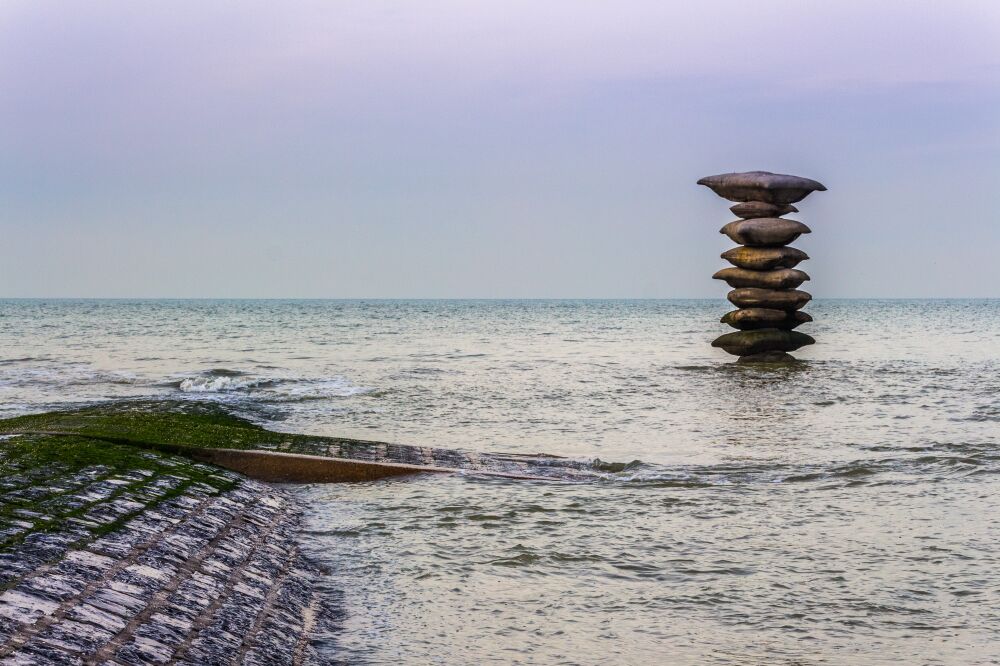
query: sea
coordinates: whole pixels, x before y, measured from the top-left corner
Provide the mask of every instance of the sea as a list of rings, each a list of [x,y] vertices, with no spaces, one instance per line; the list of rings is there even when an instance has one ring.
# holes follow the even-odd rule
[[[816,300],[806,308],[816,321],[800,328],[817,339],[786,366],[741,365],[708,343],[727,329],[718,320],[731,307],[722,299],[696,300],[0,300],[0,417],[113,401],[156,397],[217,403],[272,429],[483,452],[560,456],[593,466],[594,478],[533,481],[490,478],[472,474],[415,476],[371,483],[289,486],[305,507],[302,548],[327,568],[321,587],[345,611],[342,626],[319,637],[322,654],[332,664],[1000,664],[1000,300]]]

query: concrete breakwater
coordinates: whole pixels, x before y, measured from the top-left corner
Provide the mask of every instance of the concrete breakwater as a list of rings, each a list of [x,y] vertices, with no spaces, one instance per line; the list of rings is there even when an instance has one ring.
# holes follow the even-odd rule
[[[337,623],[338,612],[313,587],[321,573],[297,551],[298,510],[285,491],[182,458],[89,441],[24,437],[0,443],[0,590],[0,664],[298,664],[312,661],[312,640]],[[86,454],[73,458],[74,447]]]
[[[283,488],[258,482],[231,469],[270,479],[313,481],[323,478],[324,462],[332,462],[333,477],[348,468],[351,480],[370,479],[372,473],[466,472],[517,478],[582,479],[600,474],[592,465],[558,458],[493,455],[272,432],[209,405],[135,402],[0,420],[0,664],[315,664],[315,643],[334,635],[342,614],[329,594],[319,594],[317,584],[324,572],[298,552],[299,509]]]
[[[592,478],[602,471],[591,463],[552,456],[479,453],[448,448],[424,447],[373,441],[270,431],[238,417],[215,405],[166,400],[114,403],[76,410],[29,415],[0,421],[0,433],[48,437],[85,437],[92,441],[184,456],[234,470],[264,481],[300,483],[373,480],[382,477],[421,473],[468,473],[511,478],[537,478],[570,480]]]

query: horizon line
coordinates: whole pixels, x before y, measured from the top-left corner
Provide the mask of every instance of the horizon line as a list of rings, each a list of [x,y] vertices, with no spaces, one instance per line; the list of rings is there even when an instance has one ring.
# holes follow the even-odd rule
[[[589,296],[576,297],[570,296],[494,297],[472,296],[453,297],[389,296],[368,297],[360,296],[319,296],[313,297],[291,296],[266,296],[262,297],[244,296],[0,296],[0,301],[178,301],[659,301],[726,300],[725,294],[720,296],[671,296],[667,297]],[[821,300],[1000,300],[1000,296],[820,296],[813,298],[810,302]]]

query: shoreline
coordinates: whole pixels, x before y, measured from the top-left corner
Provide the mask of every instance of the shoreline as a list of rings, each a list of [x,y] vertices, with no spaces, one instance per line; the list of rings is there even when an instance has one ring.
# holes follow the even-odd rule
[[[316,660],[316,641],[336,630],[344,613],[317,583],[325,575],[320,565],[299,552],[302,508],[289,490],[273,484],[287,482],[364,481],[396,475],[469,473],[506,479],[581,480],[599,473],[590,464],[558,458],[495,455],[272,432],[234,416],[215,406],[128,400],[70,411],[28,415],[0,421],[0,660],[18,665],[167,663],[302,664]]]

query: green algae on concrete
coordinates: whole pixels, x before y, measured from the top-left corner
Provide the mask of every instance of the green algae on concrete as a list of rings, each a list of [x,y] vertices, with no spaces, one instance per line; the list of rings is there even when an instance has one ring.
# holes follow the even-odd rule
[[[364,440],[275,432],[246,420],[213,403],[182,401],[137,400],[103,404],[67,411],[28,415],[0,420],[0,434],[26,434],[82,437],[111,444],[126,445],[171,454],[178,454],[238,471],[258,480],[285,482],[317,482],[362,481],[398,475],[425,472],[454,472],[460,469],[495,476],[519,478],[539,478],[539,473],[529,468],[532,462],[499,455],[473,454],[451,449],[411,446]],[[589,473],[588,464],[567,462],[560,465],[560,474]]]
[[[216,404],[166,400],[140,400],[108,403],[71,410],[27,415],[0,420],[0,434],[39,434],[76,435],[115,444],[129,445],[171,453],[185,453],[195,449],[238,449],[271,450],[318,455],[332,455],[342,447],[361,450],[377,446],[378,442],[277,432],[266,429],[234,414]]]
[[[184,458],[76,436],[19,435],[0,437],[0,507],[9,519],[4,535],[19,532],[19,540],[6,539],[0,554],[0,662],[44,666],[91,663],[169,663],[184,664],[233,663],[314,663],[311,636],[332,630],[341,617],[336,598],[322,594],[314,582],[323,572],[299,553],[296,537],[299,527],[297,506],[285,492]]]
[[[49,433],[72,434],[124,444],[145,445],[155,448],[217,447],[230,448],[274,448],[289,440],[310,438],[305,436],[287,435],[269,431],[213,405],[167,401],[138,401],[101,405],[74,410],[28,415],[0,420],[0,433]]]
[[[181,454],[191,458],[241,472],[259,480],[285,482],[361,481],[424,471],[452,471],[425,464],[417,469],[403,461],[344,460],[343,452],[345,445],[354,453],[367,454],[371,444],[378,448],[378,443],[272,432],[211,404],[170,401],[131,401],[96,406],[76,410],[23,416],[0,421],[0,433],[26,434],[51,438],[65,437],[84,438],[109,445],[123,445],[171,454]]]
[[[45,562],[58,560],[66,550],[80,547],[120,528],[131,519],[194,488],[211,495],[229,490],[239,484],[238,477],[182,457],[76,436],[22,435],[0,439],[0,561],[4,564],[0,578],[0,590],[14,579],[21,565],[37,566]]]

